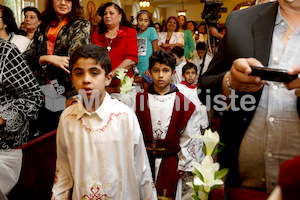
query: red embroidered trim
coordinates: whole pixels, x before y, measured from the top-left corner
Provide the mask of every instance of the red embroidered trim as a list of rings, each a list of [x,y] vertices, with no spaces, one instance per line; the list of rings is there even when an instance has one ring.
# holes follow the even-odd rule
[[[77,114],[69,114],[65,116],[64,119],[76,119],[77,118]]]
[[[84,195],[82,199],[85,200],[108,200],[112,198],[106,194],[100,194],[100,187],[95,183],[90,189],[90,190],[92,194],[86,195]]]
[[[122,117],[127,117],[128,115],[128,113],[124,113],[126,112],[122,113],[111,113],[109,117],[109,119],[106,125],[101,128],[100,128],[96,130],[92,130],[92,129],[88,127],[84,124],[82,119],[80,119],[81,126],[86,132],[91,133],[101,133],[105,131],[108,127],[110,127],[111,124],[114,119]]]

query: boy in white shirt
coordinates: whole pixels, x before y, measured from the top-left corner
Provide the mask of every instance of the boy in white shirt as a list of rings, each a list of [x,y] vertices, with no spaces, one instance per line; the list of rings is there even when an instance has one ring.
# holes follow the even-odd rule
[[[176,46],[171,50],[171,51],[176,59],[176,61],[175,74],[171,81],[174,85],[178,84],[183,80],[182,75],[182,67],[187,63],[184,54],[184,49],[182,47]]]
[[[193,60],[192,63],[196,65],[197,66],[197,70],[198,74],[202,75],[207,69],[213,57],[207,52],[205,59],[204,65],[202,71],[203,72],[200,74],[200,70],[201,70],[200,65],[202,64],[205,52],[206,44],[203,42],[198,42],[196,46],[196,50],[197,50],[198,57]]]
[[[80,199],[146,199],[152,200],[157,199],[156,192],[152,179],[150,167],[138,121],[132,110],[117,100],[111,99],[110,95],[105,91],[105,87],[110,84],[112,77],[110,73],[111,69],[111,62],[108,54],[103,47],[95,45],[84,45],[76,50],[72,55],[70,59],[70,68],[73,85],[78,93],[82,96],[81,100],[67,108],[63,112],[61,116],[57,131],[57,158],[55,179],[52,191],[52,199],[70,199],[71,195],[73,200]]]
[[[181,183],[180,174],[186,175],[182,172],[191,172],[193,168],[192,163],[195,158],[195,140],[191,137],[192,133],[196,134],[200,134],[200,127],[196,128],[192,125],[195,123],[195,105],[182,94],[178,90],[176,86],[170,83],[174,75],[176,60],[172,53],[161,50],[155,52],[150,56],[149,63],[149,68],[153,82],[146,90],[137,94],[136,101],[136,112],[141,126],[148,155],[158,195],[158,199],[181,199]]]
[[[206,106],[202,104],[198,97],[197,90],[197,78],[198,76],[197,71],[197,67],[192,63],[187,63],[182,69],[182,76],[184,80],[179,84],[176,85],[180,92],[185,96],[191,101],[193,102],[196,107],[196,115],[197,119],[193,125],[202,129],[202,130],[207,129],[209,125],[207,112],[206,107]],[[195,154],[196,152],[196,162],[200,162],[201,157],[202,153],[202,149],[200,147],[202,146],[202,142],[198,140],[195,140],[199,142],[199,143],[196,147]]]

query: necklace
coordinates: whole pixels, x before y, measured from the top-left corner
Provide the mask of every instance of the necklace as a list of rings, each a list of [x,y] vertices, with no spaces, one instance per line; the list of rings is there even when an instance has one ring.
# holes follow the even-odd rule
[[[286,19],[287,24],[292,31],[294,32],[295,30],[296,29],[292,27]]]
[[[106,43],[108,43],[107,46],[107,52],[110,52],[112,48],[111,46],[113,39],[108,39],[111,40]]]
[[[168,97],[166,99],[164,96],[161,98],[157,97],[157,95],[153,95],[154,99],[160,102],[165,102],[169,100],[173,97],[173,94]]]

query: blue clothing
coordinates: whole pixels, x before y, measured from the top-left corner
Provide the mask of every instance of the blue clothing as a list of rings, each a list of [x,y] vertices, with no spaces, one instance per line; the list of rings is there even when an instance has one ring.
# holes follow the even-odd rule
[[[158,36],[156,31],[154,27],[149,27],[146,31],[140,34],[139,33],[137,34],[138,48],[138,56],[139,62],[137,65],[139,72],[140,75],[144,75],[143,74],[147,69],[148,71],[149,63],[149,58],[150,56],[153,52],[153,48],[152,43],[153,41],[158,39]]]

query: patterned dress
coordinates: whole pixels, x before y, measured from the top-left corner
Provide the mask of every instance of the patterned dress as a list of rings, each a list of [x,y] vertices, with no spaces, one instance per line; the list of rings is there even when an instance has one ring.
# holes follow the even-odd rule
[[[44,72],[42,65],[40,65],[39,60],[40,56],[47,55],[47,34],[50,26],[39,26],[35,33],[31,44],[23,54],[29,65],[33,70],[38,79],[40,84],[46,84],[44,79],[45,75],[51,80],[57,79],[59,84],[64,86],[66,90],[65,96],[73,96],[76,92],[72,84],[69,76],[66,72],[59,68],[51,65],[47,65]],[[65,56],[69,56],[79,47],[86,44],[90,44],[90,22],[85,20],[78,20],[72,21],[70,20],[66,25],[61,28],[58,34],[55,42],[54,51],[53,55]]]
[[[43,102],[43,96],[38,86],[38,82],[34,77],[30,69],[19,50],[15,46],[10,43],[0,39],[0,118],[4,119],[7,122],[0,127],[0,149],[6,149],[15,148],[27,142],[29,134],[29,120],[35,117]]]

